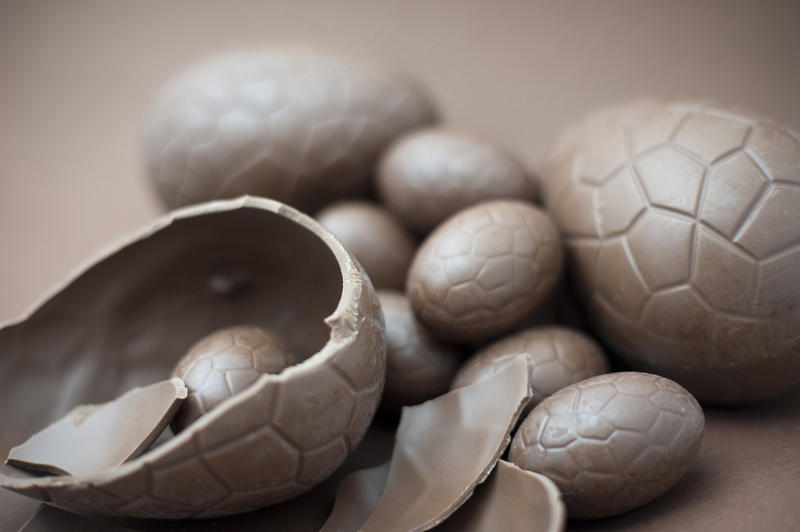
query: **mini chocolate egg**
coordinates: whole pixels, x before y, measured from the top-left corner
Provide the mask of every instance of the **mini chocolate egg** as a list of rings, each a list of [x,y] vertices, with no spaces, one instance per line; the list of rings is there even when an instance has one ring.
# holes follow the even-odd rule
[[[633,366],[677,380],[704,402],[728,404],[755,402],[795,388],[800,384],[800,174],[800,137],[796,132],[752,114],[717,105],[669,101],[638,101],[594,113],[567,131],[557,140],[542,180],[546,206],[564,235],[572,276],[600,335]]]
[[[608,363],[599,345],[588,336],[576,330],[559,326],[545,326],[522,331],[497,341],[474,355],[459,370],[452,384],[451,389],[462,387],[487,378],[506,366],[518,355],[525,354],[529,362],[532,390],[531,407],[562,388],[608,371]]]
[[[431,335],[414,316],[409,300],[404,294],[390,291],[379,291],[378,296],[383,310],[386,326],[387,348],[387,358],[386,381],[382,403],[382,407],[390,409],[416,404],[432,398],[446,392],[460,362],[457,350],[454,346],[442,342]]]
[[[488,141],[456,130],[437,128],[413,132],[399,139],[380,160],[377,181],[379,194],[388,207],[410,227],[422,233],[427,233],[449,216],[465,208],[485,200],[507,198],[535,201],[536,197],[536,183],[517,160]]]
[[[256,381],[261,374],[268,373],[276,374],[298,360],[285,343],[276,333],[252,326],[234,326],[211,333],[196,343],[180,361],[172,372],[172,376],[182,378],[188,390],[188,396],[171,422],[171,428],[177,433],[225,400],[247,388]]]
[[[391,213],[379,206],[365,201],[345,201],[328,206],[317,214],[316,220],[337,237],[362,265],[376,288],[401,290],[404,285],[408,269],[416,248],[416,241]]]
[[[436,121],[436,111],[426,94],[407,78],[376,67],[301,51],[271,50],[260,52],[229,53],[212,57],[182,72],[159,92],[146,120],[143,138],[147,169],[160,199],[169,208],[197,202],[248,194],[274,198],[306,210],[316,209],[335,198],[364,195],[379,155],[399,134]]]
[[[525,469],[543,474],[555,482],[561,491],[571,518],[600,518],[618,514],[648,503],[668,490],[684,475],[699,450],[704,428],[704,414],[695,398],[675,382],[652,374],[633,372],[623,372],[596,376],[564,388],[541,402],[522,422],[510,445],[509,460]]]
[[[440,337],[453,342],[464,343],[482,340],[501,334],[520,321],[548,296],[558,279],[562,261],[562,250],[558,231],[546,213],[531,204],[513,200],[492,200],[464,209],[447,220],[431,233],[418,250],[410,268],[407,283],[407,292],[415,314]]]

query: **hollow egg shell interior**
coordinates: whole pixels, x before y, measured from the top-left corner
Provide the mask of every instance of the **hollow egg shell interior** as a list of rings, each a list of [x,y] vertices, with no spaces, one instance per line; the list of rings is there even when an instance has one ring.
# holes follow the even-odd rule
[[[132,387],[167,378],[173,366],[193,343],[213,330],[236,324],[256,324],[277,331],[302,360],[311,356],[327,343],[332,332],[324,319],[333,313],[342,295],[342,271],[332,251],[318,235],[279,214],[261,209],[241,208],[181,218],[142,237],[97,262],[66,285],[26,319],[0,331],[0,451],[5,456],[11,448],[79,404],[109,401]],[[2,464],[2,473],[15,477],[31,476],[20,470]]]

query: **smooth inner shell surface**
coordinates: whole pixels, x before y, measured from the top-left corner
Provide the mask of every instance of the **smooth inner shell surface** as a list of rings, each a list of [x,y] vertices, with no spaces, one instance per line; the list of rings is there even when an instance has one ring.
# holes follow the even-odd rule
[[[0,329],[0,451],[5,456],[9,448],[78,404],[108,400],[133,387],[167,377],[178,358],[198,339],[216,329],[240,323],[257,324],[279,332],[293,351],[306,359],[276,375],[266,375],[161,446],[116,469],[88,477],[36,477],[5,465],[0,468],[0,483],[23,494],[83,510],[114,515],[168,518],[203,517],[236,513],[272,504],[306,491],[333,472],[362,437],[381,397],[385,367],[385,342],[378,300],[363,271],[338,241],[307,216],[272,200],[244,197],[233,201],[215,202],[177,211],[90,263],[23,319]]]

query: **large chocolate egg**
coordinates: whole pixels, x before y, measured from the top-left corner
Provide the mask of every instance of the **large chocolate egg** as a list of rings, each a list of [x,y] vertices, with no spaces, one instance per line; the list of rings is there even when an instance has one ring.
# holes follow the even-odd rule
[[[3,464],[0,468],[0,484],[15,491],[63,506],[109,515],[165,518],[208,517],[243,512],[282,501],[308,490],[330,475],[361,440],[381,398],[385,368],[385,338],[379,302],[362,269],[335,238],[309,217],[271,200],[246,197],[204,204],[171,213],[88,264],[20,320],[0,329],[0,404],[6,405],[2,421],[0,452],[4,457],[10,448],[78,404],[102,402],[132,387],[164,379],[190,346],[212,331],[238,324],[257,325],[278,334],[300,361],[275,374],[262,374],[249,387],[229,397],[166,442],[115,469],[82,476],[35,476]]]
[[[394,138],[411,129],[433,122],[436,114],[428,97],[408,79],[378,68],[308,53],[275,50],[266,52],[234,53],[214,57],[181,73],[160,91],[149,113],[144,133],[144,148],[148,171],[164,204],[169,207],[244,194],[252,194],[275,198],[308,211],[338,197],[361,195],[368,189],[370,175],[379,154]]]
[[[706,402],[741,403],[773,396],[800,384],[800,138],[797,133],[758,117],[719,106],[694,103],[643,101],[602,111],[569,129],[556,143],[544,179],[546,204],[564,233],[574,277],[603,336],[635,366],[673,378]]]

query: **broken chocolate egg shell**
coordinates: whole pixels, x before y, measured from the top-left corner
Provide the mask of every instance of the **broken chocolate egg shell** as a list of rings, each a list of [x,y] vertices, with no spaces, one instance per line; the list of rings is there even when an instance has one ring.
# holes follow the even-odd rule
[[[207,200],[250,194],[274,198],[306,210],[316,209],[333,199],[363,195],[368,191],[373,168],[381,152],[395,138],[413,128],[432,123],[437,115],[427,95],[409,79],[378,67],[309,52],[276,50],[222,54],[208,59],[180,73],[159,92],[147,118],[144,133],[144,154],[150,177],[162,202],[169,208]]]
[[[255,326],[234,326],[213,332],[196,343],[178,363],[171,375],[184,380],[189,394],[170,424],[173,431],[177,433],[228,398],[246,389],[256,381],[260,375],[266,373],[275,374],[298,361],[286,344],[276,333]]]
[[[522,320],[549,296],[559,277],[562,263],[561,240],[557,229],[547,214],[530,203],[513,200],[493,200],[478,204],[458,212],[440,225],[430,234],[417,251],[408,274],[407,293],[416,316],[442,339],[458,343],[468,343],[487,339],[504,333]]]
[[[514,357],[523,354],[527,357],[530,369],[532,391],[531,406],[537,404],[560,389],[588,378],[608,372],[608,363],[602,350],[596,342],[582,332],[562,326],[545,326],[525,330],[502,339],[486,347],[471,357],[459,370],[452,384],[451,389],[462,387],[487,378],[512,362]]]
[[[536,182],[519,162],[487,140],[462,132],[446,128],[431,128],[412,132],[395,142],[380,160],[376,185],[383,202],[407,225],[422,234],[427,233],[448,217],[463,209],[480,202],[492,199],[516,199],[531,201],[536,200]]]
[[[543,177],[544,202],[564,235],[572,277],[601,336],[633,366],[675,379],[707,403],[736,404],[755,402],[795,388],[800,384],[800,359],[797,348],[800,337],[800,194],[800,138],[797,133],[753,114],[714,104],[656,100],[633,102],[597,112],[568,129],[557,141]]]
[[[316,220],[338,238],[365,269],[375,288],[402,290],[406,281],[407,272],[415,252],[417,244],[414,238],[391,213],[379,205],[365,201],[343,201],[328,206],[316,215]]]
[[[522,468],[542,474],[553,480],[561,491],[571,518],[600,518],[618,514],[648,503],[668,490],[685,474],[700,448],[704,427],[703,411],[693,396],[675,382],[652,374],[633,372],[622,372],[597,376],[562,389],[543,401],[524,419],[512,441],[509,452],[509,460]]]
[[[103,404],[80,405],[71,410],[66,416],[36,433],[23,443],[11,449],[6,460],[7,464],[36,472],[82,476],[114,468],[146,451],[161,435],[187,396],[188,391],[181,379],[175,377],[144,387],[136,387],[114,400]]]
[[[514,428],[530,398],[530,389],[527,362],[524,357],[517,357],[511,364],[486,380],[450,392],[419,405],[403,408],[397,431],[385,488],[373,511],[359,530],[363,532],[381,532],[389,530],[418,531],[427,530],[441,523],[470,498],[476,486],[485,481],[508,445]]]
[[[478,486],[473,497],[454,514],[437,528],[437,532],[563,532],[566,524],[566,511],[560,492],[554,483],[545,476],[525,470],[505,460],[498,460],[496,468],[484,483]]]
[[[302,360],[276,375],[263,374],[253,385],[222,403],[173,438],[116,469],[80,477],[35,477],[6,465],[0,467],[0,484],[17,492],[66,507],[109,515],[156,518],[194,518],[234,514],[273,504],[306,491],[330,475],[361,440],[380,401],[385,373],[385,339],[379,302],[362,269],[337,240],[308,216],[272,200],[247,197],[199,205],[171,213],[87,264],[23,318],[0,329],[0,402],[3,406],[2,454],[77,404],[103,402],[134,386],[163,379],[189,347],[211,331],[238,324],[254,324],[275,331]]]
[[[408,298],[403,294],[392,291],[378,291],[386,326],[387,351],[386,382],[381,407],[388,410],[397,409],[402,406],[417,404],[445,393],[459,366],[460,358],[457,348],[434,337],[415,317]]]

